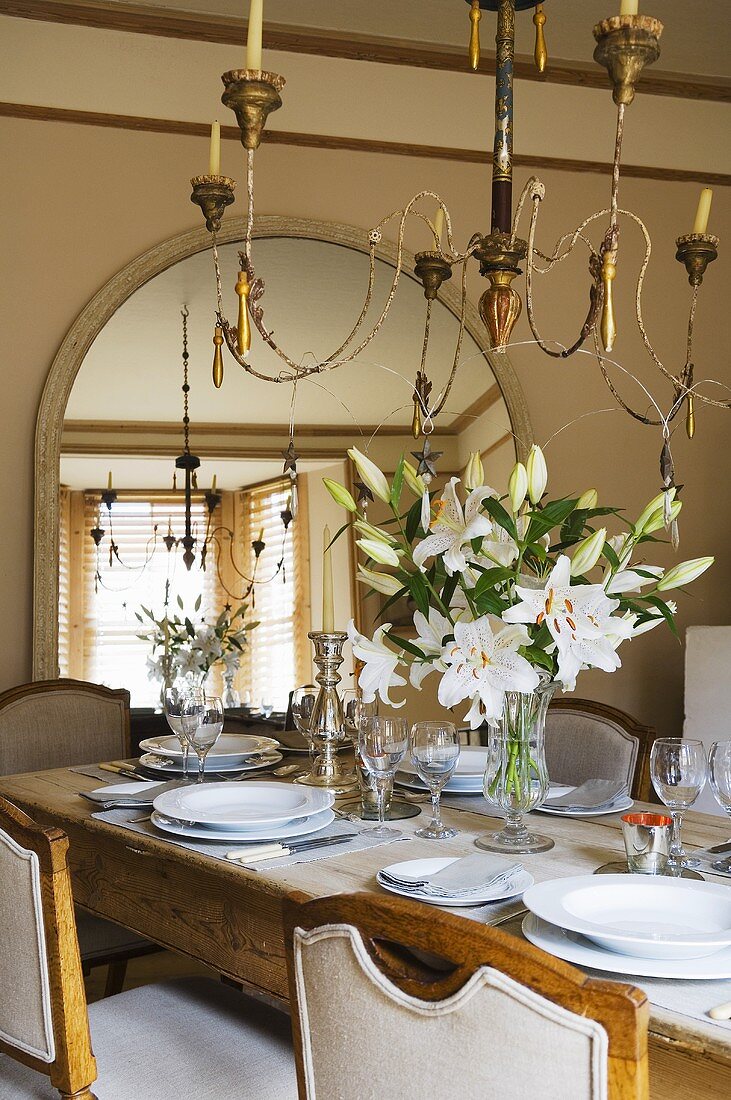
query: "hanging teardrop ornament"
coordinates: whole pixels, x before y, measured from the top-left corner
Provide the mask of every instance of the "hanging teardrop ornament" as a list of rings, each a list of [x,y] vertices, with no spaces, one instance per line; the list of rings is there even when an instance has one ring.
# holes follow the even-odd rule
[[[539,73],[544,73],[547,63],[547,50],[544,31],[544,26],[546,22],[546,16],[543,10],[543,4],[538,2],[532,19],[536,29],[534,56],[536,67]]]
[[[246,270],[239,270],[235,291],[239,299],[237,334],[237,351],[243,358],[248,354],[251,344],[251,335],[248,308],[248,301],[251,289]]]
[[[213,343],[215,347],[212,371],[212,375],[213,383],[216,388],[220,388],[223,382],[224,370],[222,351],[222,346],[224,341],[222,328],[217,324],[214,331]]]
[[[616,253],[612,251],[606,251],[603,258],[601,277],[603,286],[603,304],[600,328],[601,337],[604,350],[608,353],[612,352],[617,333],[615,320],[613,296],[613,281],[616,275]]]
[[[471,9],[469,15],[471,26],[469,48],[469,53],[470,67],[475,71],[478,69],[480,60],[480,48],[479,25],[482,14],[480,7],[480,0],[471,0]]]
[[[421,410],[419,400],[416,394],[414,394],[413,405],[414,403],[414,408],[412,420],[412,434],[414,439],[418,440],[420,436],[422,427]]]
[[[687,400],[686,425],[686,432],[689,439],[693,439],[695,432],[695,422],[694,401],[694,397],[692,393],[688,393]]]

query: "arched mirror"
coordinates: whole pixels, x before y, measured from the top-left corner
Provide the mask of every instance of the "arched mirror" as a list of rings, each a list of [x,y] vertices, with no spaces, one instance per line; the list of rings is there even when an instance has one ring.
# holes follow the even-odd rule
[[[240,622],[260,621],[229,684],[245,700],[281,709],[292,686],[312,676],[307,629],[320,626],[323,530],[338,531],[344,516],[323,488],[323,476],[352,484],[346,449],[354,443],[390,473],[401,454],[418,449],[411,434],[413,380],[421,354],[425,301],[408,257],[393,307],[377,339],[353,362],[292,385],[258,382],[227,357],[221,390],[210,381],[216,285],[206,235],[198,231],[156,249],[121,273],[81,315],[53,366],[39,420],[38,505],[52,499],[55,514],[38,517],[36,632],[36,675],[67,675],[129,687],[134,707],[153,707],[159,695],[149,644],[137,636],[149,632],[148,611],[159,617],[164,607],[197,626],[246,604]],[[266,323],[294,359],[323,358],[349,331],[361,308],[368,278],[367,234],[351,227],[267,217],[256,224],[256,273],[266,281]],[[468,309],[460,368],[434,435],[441,481],[462,471],[471,450],[482,452],[488,481],[504,484],[514,460],[531,442],[526,406],[508,360],[488,353],[479,318]],[[428,370],[437,391],[449,374],[459,323],[459,291],[445,283],[432,314]],[[336,625],[343,628],[351,616],[366,629],[380,609],[356,591],[354,546],[345,535],[333,547]],[[187,310],[189,448],[201,460],[191,498],[195,561],[189,571],[183,561],[185,471],[174,466],[185,449],[181,309]],[[231,315],[242,224],[231,220],[220,248],[224,292]],[[395,256],[386,242],[379,249],[372,315],[376,316],[391,285]],[[298,473],[297,516],[287,524],[292,484],[282,468],[293,422]],[[57,494],[46,418],[52,417],[54,401],[63,417]],[[277,374],[284,364],[255,337],[252,357],[267,374]],[[43,621],[44,605],[58,593],[58,632]]]

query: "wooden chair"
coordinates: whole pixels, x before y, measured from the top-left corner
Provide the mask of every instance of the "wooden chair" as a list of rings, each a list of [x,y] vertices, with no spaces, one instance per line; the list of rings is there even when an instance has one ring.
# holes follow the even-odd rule
[[[92,1086],[97,1076],[101,1100],[205,1100],[255,1097],[259,1100],[296,1100],[296,1081],[288,1017],[213,980],[197,979],[167,982],[131,990],[86,1007],[67,860],[68,838],[59,828],[43,829],[16,807],[0,797],[0,959],[0,1095],[5,1100],[38,1100],[59,1095],[67,1100],[93,1098]]]
[[[70,679],[40,681],[16,687],[0,694],[0,774],[12,774],[55,767],[67,767],[130,756],[130,699],[128,691]],[[77,909],[76,916],[83,963],[85,972],[96,966],[108,966],[106,995],[122,991],[128,959],[158,950],[157,946],[112,923]]]
[[[300,1100],[362,1100],[379,1097],[419,1100],[426,1096],[458,1100],[648,1100],[647,1043],[648,1008],[645,994],[632,986],[587,978],[579,970],[502,931],[404,899],[356,893],[312,901],[284,901],[285,932]]]
[[[550,778],[554,783],[578,785],[591,778],[615,779],[626,782],[631,796],[640,801],[650,801],[650,751],[656,736],[655,730],[639,723],[627,713],[605,704],[583,699],[557,698],[550,704],[546,721],[545,740],[547,765]]]

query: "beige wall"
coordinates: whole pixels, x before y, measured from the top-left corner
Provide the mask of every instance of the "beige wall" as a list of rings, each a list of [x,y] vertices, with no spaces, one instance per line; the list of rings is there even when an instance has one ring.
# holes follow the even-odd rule
[[[0,412],[0,455],[4,475],[0,488],[0,514],[5,518],[0,593],[6,641],[0,673],[0,689],[29,678],[31,636],[33,441],[36,412],[45,376],[63,335],[86,302],[106,280],[140,252],[167,237],[199,224],[188,198],[188,179],[205,157],[205,140],[53,123],[1,119],[0,134],[6,170],[2,215],[3,363],[4,398]],[[264,146],[256,158],[259,212],[322,218],[369,226],[425,185],[438,189],[449,203],[458,240],[488,226],[488,177],[484,167],[440,161]],[[683,558],[715,552],[718,564],[681,602],[680,624],[729,622],[728,412],[699,410],[697,437],[691,444],[679,430],[674,442],[679,481],[686,483],[680,545]],[[584,419],[547,446],[552,488],[558,495],[596,484],[604,501],[626,505],[631,516],[659,487],[659,435],[614,412]],[[698,189],[695,185],[629,180],[623,185],[622,202],[642,212],[653,234],[655,250],[647,282],[646,321],[673,370],[681,364],[689,287],[673,258],[675,234],[689,230]],[[621,705],[665,732],[679,732],[682,718],[682,648],[659,630],[624,650],[625,668],[611,677],[589,672],[580,682],[580,692]],[[614,404],[588,357],[557,365],[534,351],[518,349],[512,356],[524,386],[537,440],[544,442],[568,420]],[[730,286],[728,261],[723,252],[704,283],[698,317],[697,372],[729,382],[727,304]],[[539,243],[548,247],[579,213],[605,204],[607,184],[600,176],[543,172],[548,191]],[[539,321],[553,334],[568,341],[579,324],[587,300],[585,265],[571,262],[560,268],[545,291],[539,282]],[[616,282],[621,327],[616,352],[668,397],[628,334],[636,255],[628,235]],[[728,241],[730,201],[721,189],[713,201],[712,230]],[[241,151],[228,143],[227,163]],[[528,339],[524,319],[515,338]],[[482,288],[473,276],[471,294],[475,298]]]

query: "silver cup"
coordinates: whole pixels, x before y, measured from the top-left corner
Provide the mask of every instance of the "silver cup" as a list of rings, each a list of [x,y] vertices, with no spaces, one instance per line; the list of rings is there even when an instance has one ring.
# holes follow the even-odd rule
[[[627,857],[628,870],[632,873],[655,875],[663,875],[667,869],[672,835],[672,819],[667,815],[643,812],[626,814],[622,818],[622,828]]]

